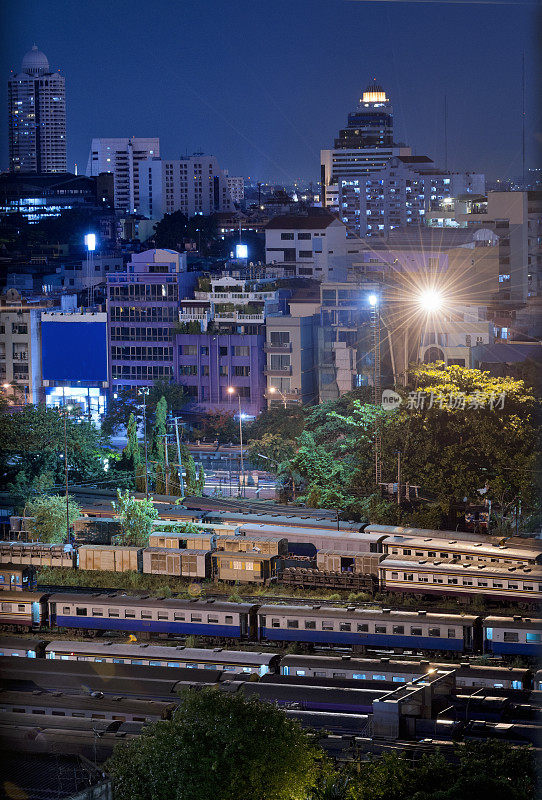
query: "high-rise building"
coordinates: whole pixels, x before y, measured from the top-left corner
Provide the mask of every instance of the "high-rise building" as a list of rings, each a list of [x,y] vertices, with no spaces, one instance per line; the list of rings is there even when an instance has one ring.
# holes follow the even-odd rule
[[[356,179],[379,170],[394,156],[407,156],[411,154],[410,148],[394,142],[393,119],[393,112],[390,101],[382,87],[373,84],[363,92],[356,110],[348,115],[347,127],[340,131],[334,149],[321,150],[321,176],[323,205],[333,209],[338,209],[338,181]]]
[[[20,72],[11,76],[8,82],[9,140],[10,172],[55,173],[66,173],[66,123],[65,78],[58,72],[51,72],[47,57],[35,46],[24,56]]]
[[[97,176],[103,173],[114,173],[114,188],[115,208],[131,213],[138,212],[140,203],[140,181],[139,168],[142,161],[151,158],[159,158],[160,154],[159,138],[93,138],[86,171],[87,176]]]
[[[220,169],[216,156],[206,156],[200,153],[176,160],[164,160],[157,158],[150,158],[139,165],[139,212],[152,219],[161,219],[164,214],[179,211],[190,217],[196,214],[210,215],[215,212],[229,211],[233,209],[233,201],[226,174]]]

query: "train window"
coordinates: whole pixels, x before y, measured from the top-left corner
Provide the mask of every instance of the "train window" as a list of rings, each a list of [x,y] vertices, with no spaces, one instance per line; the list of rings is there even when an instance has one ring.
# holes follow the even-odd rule
[[[385,680],[385,675],[379,674],[373,674],[372,677],[373,680]]]
[[[404,573],[404,580],[409,581],[414,581],[414,574],[412,573]]]
[[[502,588],[503,586],[502,582],[499,582],[493,581],[493,588]]]
[[[135,618],[135,611],[130,609],[126,609],[128,610],[125,610],[125,618]]]
[[[404,626],[402,625],[394,625],[392,630],[393,634],[404,634]]]
[[[287,622],[287,628],[292,628],[297,629],[299,626],[299,621],[295,619],[288,619]]]
[[[447,639],[456,638],[456,633],[455,629],[448,629],[447,632]]]
[[[533,590],[533,586],[531,585],[524,584],[523,587],[523,589],[529,591]]]
[[[125,722],[126,720],[125,716],[119,715],[112,715],[112,720],[115,720]]]
[[[358,623],[357,626],[357,631],[360,632],[368,632],[369,628],[368,624],[362,624]]]
[[[448,584],[455,585],[459,584],[458,583],[458,579],[456,578],[449,577],[448,580]]]
[[[310,630],[315,630],[316,628],[316,621],[312,620],[305,620],[305,629]]]
[[[93,713],[91,716],[92,719],[106,719],[106,715],[104,714]]]
[[[508,584],[508,588],[511,589],[517,590],[518,588],[518,584],[514,584],[509,582]]]
[[[281,627],[280,626],[280,619],[276,618],[272,618],[271,623],[272,627],[277,628]]]
[[[487,587],[487,581],[484,581],[478,580],[478,587]]]
[[[35,709],[30,713],[35,714],[45,714],[45,710],[39,709]]]
[[[322,630],[332,631],[334,630],[334,626],[333,621],[327,620],[322,620]]]
[[[140,722],[144,722],[146,721],[146,717],[134,716],[133,717],[133,721]]]
[[[341,622],[339,625],[339,630],[344,632],[348,632],[351,631],[351,623]]]
[[[440,628],[434,627],[430,627],[429,630],[429,636],[434,637],[440,637]]]
[[[10,603],[1,603],[1,610],[4,611],[11,611],[12,609],[12,604]]]
[[[487,627],[485,633],[485,638],[488,640],[492,640],[493,638],[493,628],[489,627]]]
[[[66,716],[66,714],[64,711],[52,710],[51,714],[54,716]]]
[[[410,631],[410,635],[413,636],[422,636],[422,628],[418,627],[411,627]]]
[[[378,634],[386,634],[387,632],[387,627],[385,626],[379,625],[375,625],[375,633]]]
[[[69,606],[64,606],[63,609],[62,613],[65,615],[69,615],[71,612],[71,607]]]
[[[403,551],[403,555],[411,555],[411,549],[404,548]]]
[[[354,673],[352,677],[355,679],[365,680],[366,679],[366,675],[361,673]]]
[[[113,608],[109,608],[108,611],[108,616],[111,617],[118,618],[119,616],[119,609]]]
[[[429,579],[427,575],[422,575],[418,576],[418,582],[423,582],[428,583],[429,581]]]
[[[428,557],[431,558],[436,558],[437,554],[436,551],[429,551],[428,553]]]
[[[518,642],[519,640],[519,636],[517,632],[511,632],[505,631],[504,634],[504,641],[507,642]]]
[[[75,718],[84,718],[85,714],[81,712],[72,712],[71,716]]]
[[[233,616],[230,615],[226,615],[225,618],[225,624],[233,624]]]
[[[186,668],[192,669],[196,669],[198,668],[198,664],[196,663],[187,663],[186,666]]]
[[[18,612],[24,612],[25,610],[25,605],[23,604],[18,604]]]
[[[521,689],[523,688],[523,684],[522,681],[518,680],[513,680],[512,683],[512,688],[515,689]]]
[[[346,673],[344,672],[334,672],[333,674],[333,678],[344,678],[346,677]]]
[[[132,659],[130,663],[133,665],[142,665],[142,660],[136,660]]]
[[[183,623],[185,619],[185,615],[182,613],[178,612],[174,612],[174,620],[177,621],[183,621]]]
[[[191,614],[191,622],[201,622],[202,620],[202,615],[200,614]]]
[[[218,617],[212,615],[208,615],[207,620],[209,624],[218,624],[219,620],[218,621]]]
[[[392,548],[391,553],[394,554],[398,554],[399,552],[398,548]]]
[[[167,666],[170,667],[180,667],[180,664],[177,662],[167,662]]]
[[[296,670],[296,675],[299,676],[305,676],[306,672],[305,670]]]
[[[405,677],[401,676],[392,676],[392,682],[401,683],[406,682],[406,681]]]
[[[473,585],[473,581],[469,579],[463,579],[462,584],[465,586],[471,586]]]
[[[541,640],[541,634],[539,633],[529,633],[529,631],[526,635],[526,641],[529,642],[540,642]]]
[[[157,660],[151,660],[153,661],[149,661],[149,665],[152,666],[162,666],[162,662]]]
[[[88,609],[85,607],[76,607],[76,615],[81,616],[87,616],[88,614]]]
[[[438,576],[434,576],[434,583],[438,584],[442,584],[443,582],[443,578]]]
[[[223,665],[222,669],[226,672],[234,672],[236,671],[236,667],[233,665]]]
[[[92,616],[103,616],[103,610],[100,608],[92,608]]]
[[[393,580],[397,580],[398,578],[398,572],[393,572],[391,573],[391,577]]]
[[[168,620],[169,618],[169,616],[167,612],[158,612],[158,620]]]
[[[113,658],[113,663],[125,663],[124,659],[117,658]]]
[[[423,557],[424,554],[423,551],[415,551],[415,556],[419,557]]]
[[[442,558],[448,558],[450,554],[441,552],[439,553],[441,559]]]
[[[152,612],[150,611],[141,611],[141,619],[152,619]]]

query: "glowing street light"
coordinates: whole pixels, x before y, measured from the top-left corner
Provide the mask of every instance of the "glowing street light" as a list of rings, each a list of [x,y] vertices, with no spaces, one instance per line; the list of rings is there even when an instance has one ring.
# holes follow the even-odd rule
[[[368,297],[368,301],[371,307],[376,307],[378,303],[378,296],[375,294],[370,294]]]
[[[434,288],[429,288],[422,291],[418,296],[418,302],[421,309],[429,314],[437,311],[441,309],[443,305],[443,296],[441,292]]]
[[[284,408],[285,410],[287,407],[287,402],[286,398],[282,392],[276,387],[274,386],[270,386],[268,390],[270,394],[273,394],[277,393],[279,394],[282,400]]]

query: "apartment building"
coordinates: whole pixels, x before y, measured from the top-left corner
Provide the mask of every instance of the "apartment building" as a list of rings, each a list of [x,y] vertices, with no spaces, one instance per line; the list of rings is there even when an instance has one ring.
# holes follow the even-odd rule
[[[160,158],[160,144],[159,139],[154,137],[149,138],[128,137],[124,138],[93,138],[86,171],[87,176],[98,176],[102,173],[112,173],[114,177],[114,202],[115,208],[125,212],[136,213],[140,211],[140,177],[139,172],[141,162],[151,158]]]

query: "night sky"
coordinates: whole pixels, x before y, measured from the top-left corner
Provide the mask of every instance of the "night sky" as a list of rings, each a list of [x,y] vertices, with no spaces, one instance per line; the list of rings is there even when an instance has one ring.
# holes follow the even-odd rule
[[[448,164],[451,169],[484,171],[489,179],[521,174],[521,61],[525,50],[527,110],[527,167],[539,166],[535,141],[542,141],[538,104],[537,5],[531,2],[473,3],[448,0],[444,3],[347,0],[117,0],[1,0],[0,29],[1,109],[0,168],[7,168],[7,80],[11,69],[18,71],[23,55],[35,42],[55,68],[61,68],[67,80],[68,169],[76,163],[84,173],[92,136],[160,136],[162,156],[172,158],[196,151],[216,154],[222,167],[251,179],[289,183],[299,180],[319,180],[319,149],[330,146],[365,85],[375,76],[392,97],[397,138],[443,165],[443,110],[445,93],[448,105]]]

